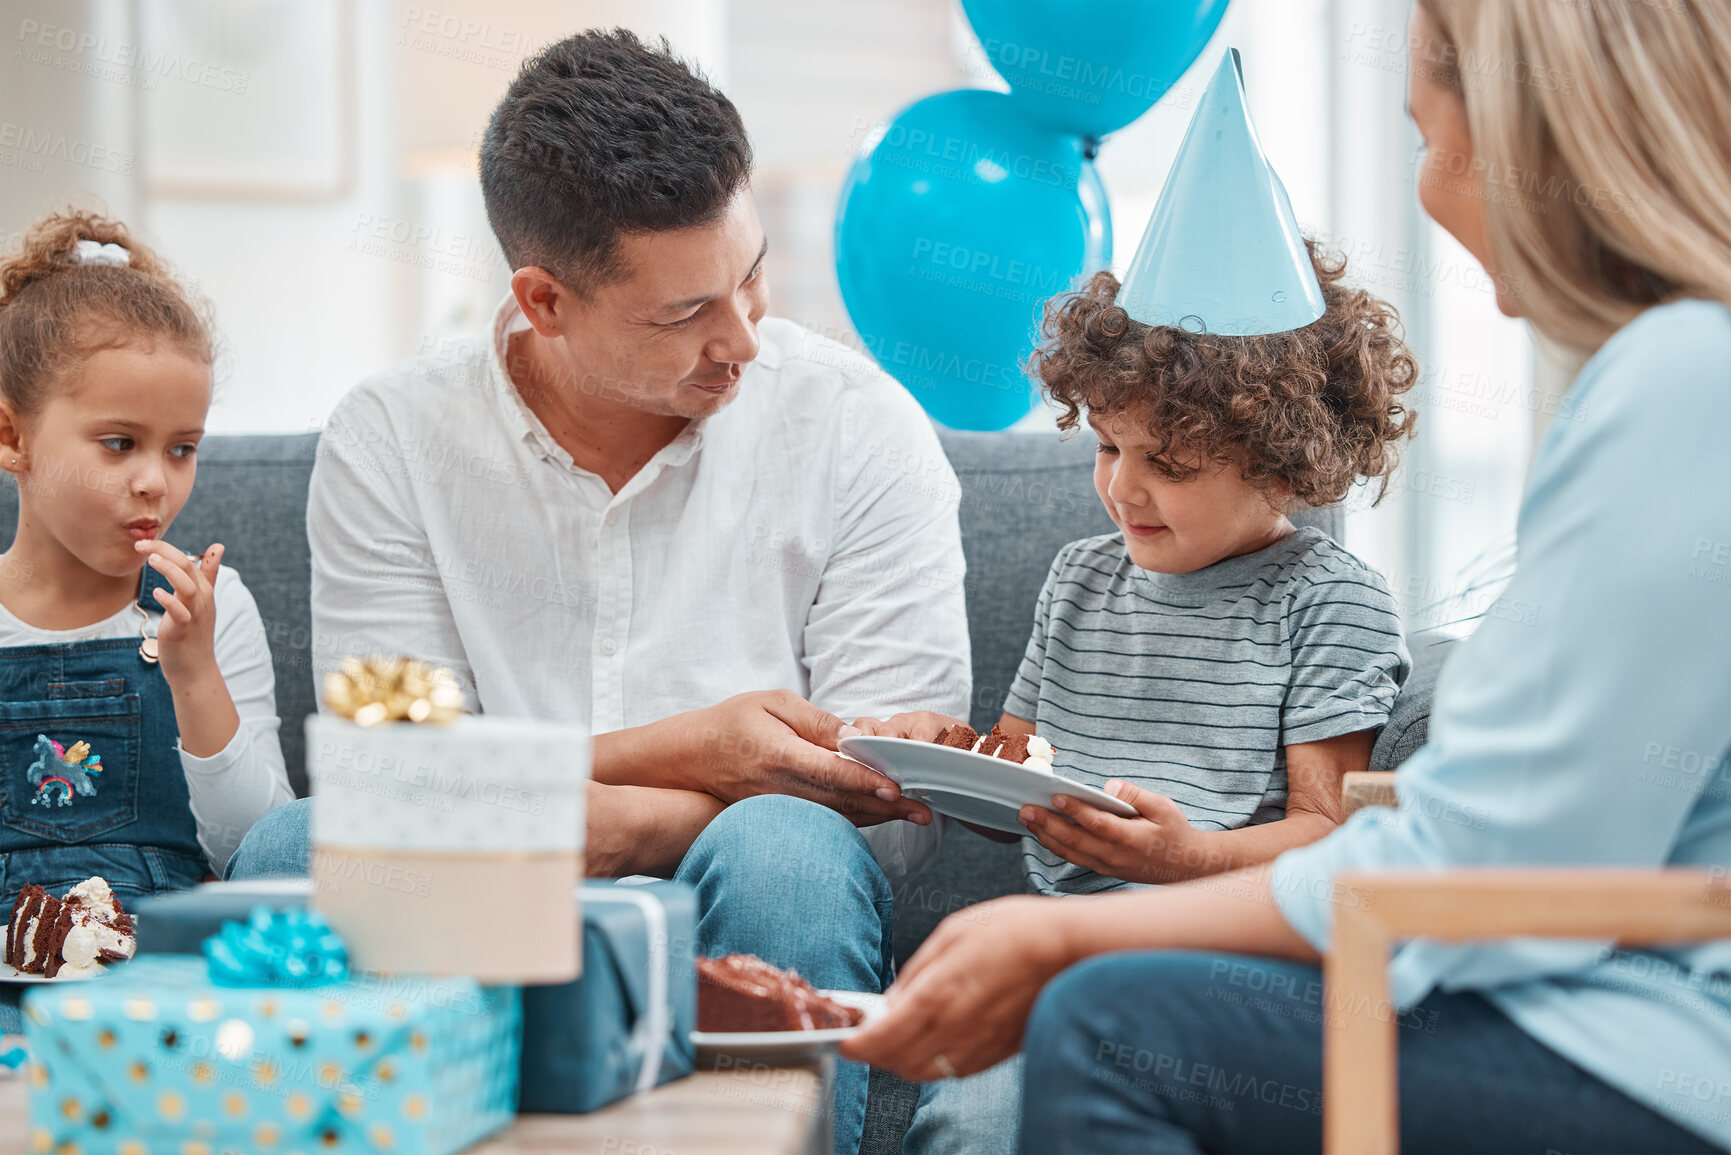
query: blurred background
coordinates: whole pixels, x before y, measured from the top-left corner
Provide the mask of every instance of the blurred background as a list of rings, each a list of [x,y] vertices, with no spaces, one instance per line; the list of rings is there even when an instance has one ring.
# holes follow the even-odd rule
[[[506,289],[508,271],[485,223],[475,171],[479,133],[522,59],[545,43],[588,27],[621,25],[669,40],[737,103],[756,148],[755,192],[769,237],[772,310],[857,347],[837,288],[832,249],[837,194],[854,153],[905,104],[945,88],[1003,88],[953,0],[159,0],[0,0],[0,240],[9,248],[36,215],[69,204],[101,208],[131,224],[214,303],[222,344],[212,432],[297,432],[319,428],[336,399],[365,376],[448,337],[483,330]],[[1121,274],[1145,226],[1195,104],[1227,45],[1241,49],[1251,110],[1304,229],[1348,255],[1349,278],[1396,303],[1425,373],[1411,403],[1421,412],[1420,434],[1383,502],[1351,498],[1346,544],[1386,574],[1414,630],[1452,624],[1482,612],[1512,558],[1513,523],[1534,441],[1559,405],[1569,370],[1534,348],[1526,327],[1498,314],[1489,280],[1473,260],[1419,212],[1412,179],[1420,143],[1404,113],[1408,0],[1233,0],[1218,32],[1191,70],[1138,122],[1106,138],[1098,160],[1116,235],[1114,266]],[[1052,415],[1038,410],[1016,428],[1029,436],[1053,436]],[[1113,0],[1077,0],[1108,20]]]

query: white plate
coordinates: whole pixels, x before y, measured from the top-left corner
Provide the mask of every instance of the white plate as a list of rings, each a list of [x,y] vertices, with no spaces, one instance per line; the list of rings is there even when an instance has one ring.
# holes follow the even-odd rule
[[[1063,794],[1122,817],[1136,817],[1135,808],[1097,788],[986,755],[939,744],[892,737],[858,736],[840,739],[841,752],[887,776],[901,788],[903,794],[951,817],[1010,833],[1028,833],[1016,818],[1021,807],[1029,804],[1052,809],[1054,797]]]
[[[764,1061],[778,1061],[816,1058],[833,1050],[836,1044],[854,1034],[883,1013],[886,1007],[883,994],[824,990],[819,992],[844,1006],[856,1007],[866,1012],[861,1023],[853,1027],[812,1030],[766,1032],[691,1032],[691,1039],[701,1055],[725,1055]]]
[[[99,977],[107,970],[103,964],[96,964],[93,970],[73,975],[63,975],[50,978],[40,974],[28,974],[9,964],[0,961],[0,983],[23,984],[50,984],[80,982]]]

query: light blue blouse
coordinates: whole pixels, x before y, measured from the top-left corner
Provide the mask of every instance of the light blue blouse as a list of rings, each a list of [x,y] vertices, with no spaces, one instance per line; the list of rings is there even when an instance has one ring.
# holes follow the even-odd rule
[[[1279,857],[1271,877],[1287,920],[1320,951],[1327,947],[1332,913],[1330,878],[1339,872],[1483,866],[1731,867],[1731,313],[1721,304],[1692,300],[1650,309],[1617,333],[1587,364],[1571,389],[1572,410],[1559,416],[1543,440],[1519,521],[1517,574],[1501,600],[1451,658],[1437,688],[1427,744],[1397,771],[1399,807],[1363,810],[1327,839]],[[1612,951],[1607,945],[1533,940],[1453,946],[1420,940],[1397,951],[1390,972],[1395,997],[1404,1009],[1434,990],[1479,990],[1530,1035],[1623,1092],[1721,1146],[1731,1147],[1731,940],[1675,951]]]

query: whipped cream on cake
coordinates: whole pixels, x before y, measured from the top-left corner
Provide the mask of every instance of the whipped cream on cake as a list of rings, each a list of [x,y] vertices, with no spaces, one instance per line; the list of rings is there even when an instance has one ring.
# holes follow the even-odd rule
[[[1028,737],[1025,758],[1021,764],[1027,768],[1053,774],[1053,761],[1056,751],[1049,741],[1037,735]]]
[[[19,893],[7,925],[5,961],[23,973],[54,977],[76,977],[100,971],[102,962],[130,959],[137,948],[133,921],[103,878],[93,877],[70,888],[63,898],[55,898],[39,885],[26,885]]]
[[[999,725],[994,725],[989,734],[981,735],[964,723],[945,728],[935,739],[935,743],[1009,761],[1037,771],[1052,773],[1055,750],[1049,741],[1037,735],[1006,734]]]

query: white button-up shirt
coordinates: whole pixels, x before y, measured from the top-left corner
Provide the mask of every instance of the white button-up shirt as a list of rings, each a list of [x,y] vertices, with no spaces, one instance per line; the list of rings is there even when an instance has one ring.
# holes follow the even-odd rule
[[[505,298],[490,339],[447,343],[362,382],[337,406],[322,436],[309,497],[315,677],[349,654],[404,654],[454,668],[481,712],[578,722],[599,733],[648,723],[750,690],[788,688],[843,718],[926,708],[966,717],[971,688],[956,480],[929,421],[905,389],[863,357],[783,319],[760,324],[761,348],[729,406],[689,426],[614,494],[599,476],[576,466],[518,395],[502,364],[507,336],[526,324],[513,298]],[[896,822],[870,838],[891,873],[913,868],[935,847],[935,832]]]

